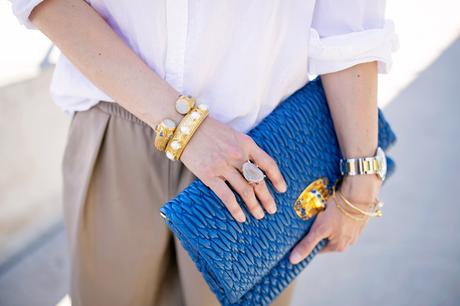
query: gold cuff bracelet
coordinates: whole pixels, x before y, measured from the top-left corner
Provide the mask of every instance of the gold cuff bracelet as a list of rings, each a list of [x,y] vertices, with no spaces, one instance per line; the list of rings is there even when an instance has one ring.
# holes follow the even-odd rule
[[[180,157],[183,151],[195,132],[201,124],[208,114],[208,106],[205,104],[200,104],[196,106],[184,116],[175,130],[173,136],[169,141],[165,149],[166,155],[169,159],[174,160],[178,160]]]
[[[172,120],[168,118],[166,118],[158,124],[155,128],[155,134],[154,144],[155,148],[161,151],[164,151],[168,142],[171,138],[172,137],[176,127],[176,123]]]
[[[181,114],[184,115],[185,115],[195,106],[196,102],[196,98],[195,98],[190,95],[180,95],[176,101],[175,106],[176,111]]]

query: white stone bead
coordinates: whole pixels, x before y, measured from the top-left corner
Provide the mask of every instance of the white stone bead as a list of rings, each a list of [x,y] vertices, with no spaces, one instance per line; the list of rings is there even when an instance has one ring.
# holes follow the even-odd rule
[[[174,128],[176,127],[176,123],[173,120],[169,119],[165,119],[164,118],[163,123],[165,126],[165,127],[170,128]]]
[[[209,106],[206,104],[199,104],[198,107],[199,109],[205,111],[209,109]]]
[[[178,150],[180,147],[180,143],[177,141],[172,141],[171,144],[171,148],[174,150]]]
[[[190,118],[194,120],[198,119],[200,116],[200,114],[198,112],[194,111],[190,114]]]
[[[166,153],[167,158],[171,159],[169,160],[174,160],[174,157],[172,153],[168,151]]]
[[[190,133],[190,129],[189,127],[184,125],[185,126],[181,126],[181,132],[185,134],[186,134]]]
[[[176,103],[176,111],[180,113],[181,114],[185,115],[190,109],[190,104],[183,98],[181,99],[179,99]]]

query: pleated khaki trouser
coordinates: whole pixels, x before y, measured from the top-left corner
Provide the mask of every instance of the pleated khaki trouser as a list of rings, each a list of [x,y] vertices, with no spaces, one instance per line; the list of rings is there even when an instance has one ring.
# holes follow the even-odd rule
[[[64,216],[69,243],[71,268],[70,293],[73,306],[124,306],[128,305],[171,306],[179,305],[194,306],[211,306],[219,304],[186,252],[164,223],[159,213],[160,206],[174,196],[196,178],[181,162],[168,160],[163,153],[153,149],[154,130],[117,104],[102,101],[87,111],[76,112],[72,120],[62,163]],[[289,305],[294,286],[293,282],[272,305]]]

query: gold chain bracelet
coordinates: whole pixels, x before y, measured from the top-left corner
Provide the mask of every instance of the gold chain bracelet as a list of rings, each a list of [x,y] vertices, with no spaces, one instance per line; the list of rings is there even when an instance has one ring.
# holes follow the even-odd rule
[[[347,211],[346,210],[345,208],[341,206],[337,200],[335,189],[334,187],[332,194],[332,196],[336,205],[337,208],[346,216],[354,220],[359,222],[363,221],[367,221],[367,218],[365,217],[358,217],[353,215]]]
[[[383,205],[383,204],[377,197],[374,201],[374,203],[373,207],[374,211],[372,212],[365,211],[358,207],[352,203],[347,199],[346,198],[340,190],[336,190],[339,196],[342,200],[345,203],[354,210],[361,213],[362,214],[371,217],[380,217],[383,215],[380,209]]]

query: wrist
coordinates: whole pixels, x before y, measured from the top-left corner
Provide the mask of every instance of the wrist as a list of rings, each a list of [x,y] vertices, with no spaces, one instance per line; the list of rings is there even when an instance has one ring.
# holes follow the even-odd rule
[[[382,181],[375,175],[368,174],[370,175],[364,175],[344,176],[340,185],[340,190],[346,197],[360,205],[364,206],[368,206],[372,204],[376,197],[378,197],[382,183]]]
[[[179,97],[180,93],[171,87],[166,90],[162,96],[152,99],[156,99],[159,101],[155,102],[150,101],[149,105],[151,106],[148,110],[143,117],[147,119],[145,121],[153,130],[163,119],[168,118],[177,123],[181,121],[183,115],[179,114],[175,109],[175,103]]]

